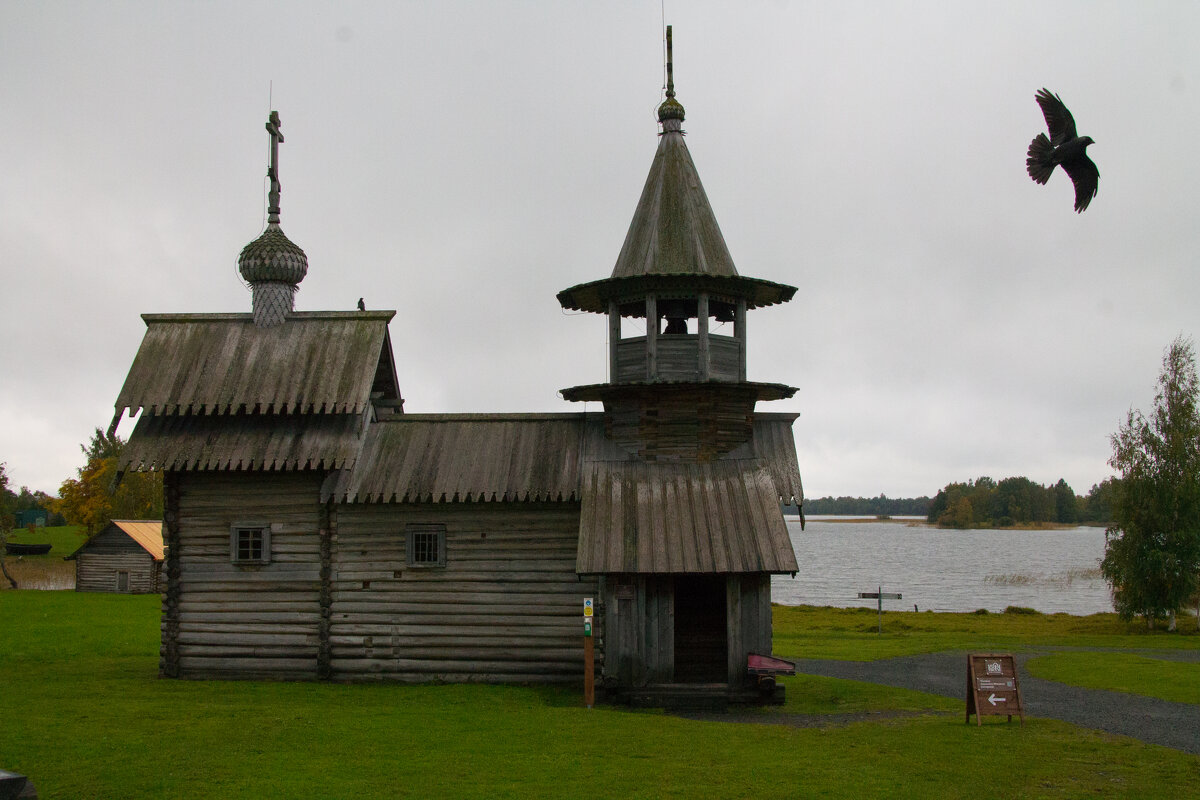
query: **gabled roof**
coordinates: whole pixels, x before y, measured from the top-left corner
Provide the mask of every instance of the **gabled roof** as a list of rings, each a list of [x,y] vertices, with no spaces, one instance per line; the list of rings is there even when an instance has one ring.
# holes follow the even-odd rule
[[[299,312],[290,314],[284,323],[273,327],[256,327],[250,314],[143,314],[148,328],[115,405],[118,417],[125,410],[144,409],[155,415],[186,414],[227,414],[241,411],[275,414],[361,414],[368,408],[373,390],[386,400],[400,401],[387,326],[395,311],[352,311],[348,312]]]
[[[161,562],[164,558],[164,549],[162,529],[162,522],[157,520],[111,520],[110,525],[103,528],[91,537],[73,553],[65,558],[71,561],[94,540],[112,527],[115,527],[126,534],[151,555],[154,560]]]
[[[326,496],[342,502],[451,502],[578,501],[581,463],[589,451],[601,450],[614,458],[627,457],[621,450],[604,441],[601,414],[566,413],[560,414],[402,414],[371,425],[354,470],[342,473],[327,487]]]
[[[585,463],[633,461],[637,459],[605,436],[603,413],[564,413],[560,414],[403,414],[371,424],[353,467],[328,480],[321,499],[349,503],[382,502],[423,503],[473,502],[580,501],[583,496],[583,476]],[[755,413],[753,440],[728,454],[728,460],[752,462],[766,469],[775,487],[775,502],[802,500],[803,494],[791,427],[797,415],[784,413]]]

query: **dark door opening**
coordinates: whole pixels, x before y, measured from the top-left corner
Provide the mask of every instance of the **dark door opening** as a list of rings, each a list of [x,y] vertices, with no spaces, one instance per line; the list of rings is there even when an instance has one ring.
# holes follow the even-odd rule
[[[728,680],[727,659],[726,584],[724,576],[676,576],[674,582],[674,680],[679,683],[724,683]]]

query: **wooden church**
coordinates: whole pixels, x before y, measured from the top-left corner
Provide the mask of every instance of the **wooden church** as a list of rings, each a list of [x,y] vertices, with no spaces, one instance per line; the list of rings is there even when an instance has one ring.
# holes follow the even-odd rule
[[[596,666],[602,699],[652,704],[682,693],[751,701],[758,696],[746,666],[749,653],[771,653],[770,576],[798,570],[779,504],[803,502],[790,415],[755,412],[756,402],[792,397],[795,388],[747,380],[747,312],[791,299],[796,288],[738,275],[683,139],[683,111],[669,79],[657,152],[612,275],[558,293],[563,308],[608,315],[609,381],[563,390],[566,400],[601,402],[603,412],[550,414],[405,414],[388,327],[393,311],[295,312],[294,295],[308,268],[306,255],[280,229],[279,117],[272,111],[268,226],[239,256],[239,271],[252,288],[251,314],[144,314],[147,331],[116,403],[116,414],[142,412],[122,457],[121,469],[164,472],[166,569],[162,619],[161,675],[173,677],[412,681],[580,682],[584,676],[583,602],[594,597]],[[640,321],[645,331],[626,337],[622,320]]]

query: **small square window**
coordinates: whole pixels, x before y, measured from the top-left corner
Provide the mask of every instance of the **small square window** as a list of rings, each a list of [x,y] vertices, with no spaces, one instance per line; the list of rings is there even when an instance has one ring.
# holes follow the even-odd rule
[[[446,563],[445,540],[445,526],[437,524],[407,524],[406,529],[406,546],[408,567],[444,567]]]
[[[269,563],[270,559],[270,526],[266,524],[252,523],[235,523],[231,528],[231,559],[234,563],[257,564]]]

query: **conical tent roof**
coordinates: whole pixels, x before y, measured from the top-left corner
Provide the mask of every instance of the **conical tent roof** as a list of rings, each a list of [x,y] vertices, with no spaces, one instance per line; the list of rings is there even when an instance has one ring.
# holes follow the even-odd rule
[[[557,294],[560,304],[569,309],[605,313],[610,299],[622,302],[630,296],[655,291],[690,289],[746,299],[748,309],[789,301],[796,291],[795,287],[739,276],[687,147],[682,128],[684,109],[674,96],[673,81],[668,79],[667,99],[659,107],[659,122],[663,125],[658,147],[622,248],[610,278],[574,286]]]
[[[638,204],[611,277],[616,278],[655,275],[683,275],[734,276],[738,274],[684,139],[683,131],[668,124],[662,135]]]

